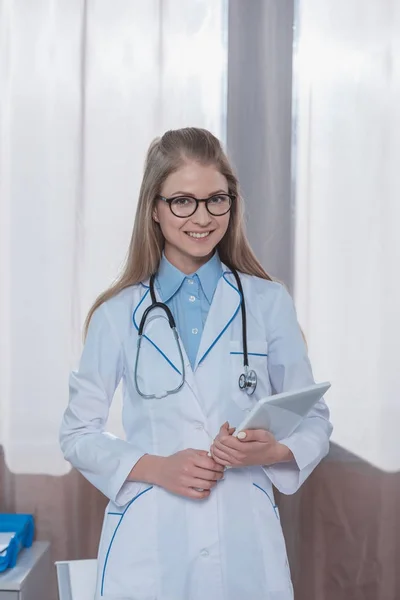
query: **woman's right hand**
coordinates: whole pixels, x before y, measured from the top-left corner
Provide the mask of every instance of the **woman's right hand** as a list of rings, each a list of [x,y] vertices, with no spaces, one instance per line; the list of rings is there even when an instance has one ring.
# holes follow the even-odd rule
[[[159,460],[156,468],[155,479],[154,483],[174,494],[194,499],[202,499],[207,498],[210,494],[211,490],[216,484],[223,477],[224,467],[218,464],[209,456],[207,451],[191,449],[187,449],[166,457],[157,457]]]

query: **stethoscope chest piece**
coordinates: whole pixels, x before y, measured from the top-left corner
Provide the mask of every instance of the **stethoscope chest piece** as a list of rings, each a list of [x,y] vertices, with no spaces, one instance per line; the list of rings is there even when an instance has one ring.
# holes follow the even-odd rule
[[[257,376],[255,371],[251,370],[245,369],[245,372],[240,375],[239,380],[239,388],[244,391],[249,395],[253,394],[256,388],[257,384]]]

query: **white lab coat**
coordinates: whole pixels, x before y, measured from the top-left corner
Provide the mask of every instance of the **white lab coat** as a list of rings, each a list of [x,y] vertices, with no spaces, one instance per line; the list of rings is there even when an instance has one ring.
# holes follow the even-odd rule
[[[138,326],[143,312],[150,303],[148,283],[130,287],[101,306],[93,315],[78,371],[70,376],[70,401],[61,426],[61,445],[66,459],[110,499],[105,515],[99,548],[96,600],[290,600],[293,596],[284,540],[272,485],[287,495],[295,492],[327,453],[331,428],[327,406],[321,401],[297,431],[284,442],[293,452],[296,462],[266,467],[251,467],[228,470],[206,500],[191,500],[174,495],[158,486],[125,481],[133,466],[146,453],[167,456],[186,448],[208,450],[222,423],[238,426],[244,415],[258,399],[268,394],[299,388],[313,383],[313,376],[291,298],[281,284],[241,274],[246,303],[249,361],[258,376],[258,386],[253,397],[239,390],[238,379],[243,370],[240,298],[234,278],[224,266],[224,275],[219,281],[204,329],[195,366],[192,370],[183,348],[186,375],[184,387],[176,394],[149,400],[142,398],[135,389],[134,374]],[[151,318],[145,330],[147,340],[143,343],[138,368],[139,385],[146,394],[174,389],[180,381],[181,360],[167,320]],[[126,441],[110,435],[105,429],[113,394],[121,379],[124,385],[123,418]]]

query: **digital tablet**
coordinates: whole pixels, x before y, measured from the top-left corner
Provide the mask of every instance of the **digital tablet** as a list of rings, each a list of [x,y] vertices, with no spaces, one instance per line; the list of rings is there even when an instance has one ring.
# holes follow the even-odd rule
[[[235,437],[241,431],[248,429],[262,429],[270,431],[278,441],[291,435],[319,400],[320,400],[331,385],[328,381],[323,383],[315,384],[308,387],[295,391],[285,392],[269,396],[260,400],[248,414],[233,434]]]

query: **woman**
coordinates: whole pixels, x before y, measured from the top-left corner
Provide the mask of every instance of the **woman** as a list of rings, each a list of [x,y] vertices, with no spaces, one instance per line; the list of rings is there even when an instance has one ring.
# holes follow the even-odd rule
[[[279,516],[273,497],[273,484],[284,494],[293,494],[327,453],[331,428],[327,407],[322,400],[293,435],[279,443],[265,430],[243,432],[238,439],[231,434],[258,399],[272,393],[301,388],[314,382],[307,354],[291,298],[281,284],[271,281],[255,257],[244,235],[242,202],[237,181],[218,140],[206,130],[189,128],[167,132],[149,148],[126,267],[117,282],[96,301],[87,318],[87,337],[78,371],[70,376],[70,401],[61,427],[61,445],[66,459],[109,498],[99,548],[96,599],[173,600],[291,600],[293,593]],[[239,389],[238,379],[243,370],[241,298],[233,270],[238,270],[247,310],[247,334],[250,368],[257,372],[258,382],[254,395]],[[123,418],[126,440],[116,438],[105,431],[109,408],[116,388],[122,379],[124,385]],[[155,307],[146,318],[138,354],[138,333],[144,313],[151,304],[150,281],[157,301],[166,303],[176,321],[179,340],[175,338],[163,310]]]

